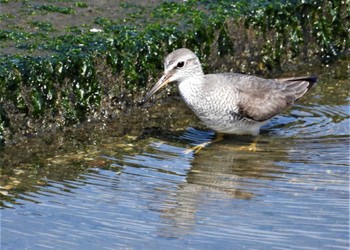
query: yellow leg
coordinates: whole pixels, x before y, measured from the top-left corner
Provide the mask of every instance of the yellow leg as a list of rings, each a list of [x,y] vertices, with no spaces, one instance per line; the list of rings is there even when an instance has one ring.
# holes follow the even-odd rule
[[[258,135],[257,137],[254,138],[252,143],[251,144],[247,146],[243,146],[239,148],[240,150],[247,151],[256,152],[257,150],[257,143],[259,139]]]
[[[197,153],[202,149],[212,143],[213,143],[223,140],[224,134],[220,133],[219,133],[217,134],[216,135],[216,136],[214,140],[206,142],[200,144],[190,148],[184,151],[185,155],[186,154],[193,152],[195,154]]]

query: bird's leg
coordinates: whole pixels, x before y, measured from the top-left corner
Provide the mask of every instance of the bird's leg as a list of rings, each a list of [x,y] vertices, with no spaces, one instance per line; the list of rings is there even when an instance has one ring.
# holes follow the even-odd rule
[[[257,137],[254,137],[253,141],[247,146],[241,146],[239,149],[243,151],[247,151],[256,152],[257,150],[257,145],[259,138],[259,136],[255,136]]]
[[[210,141],[205,142],[190,148],[185,150],[184,153],[187,154],[193,152],[194,152],[194,154],[198,153],[200,150],[212,143],[218,142],[222,140],[223,140],[224,134],[220,133],[217,133],[214,139]]]

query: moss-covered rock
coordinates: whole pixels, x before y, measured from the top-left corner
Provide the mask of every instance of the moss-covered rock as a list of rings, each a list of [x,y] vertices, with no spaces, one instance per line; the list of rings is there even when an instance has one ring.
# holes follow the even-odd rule
[[[90,7],[90,2],[82,3],[71,1],[42,3],[46,1],[26,1],[24,5],[2,1],[0,40],[0,47],[3,51],[0,58],[0,143],[13,140],[22,135],[29,135],[44,131],[93,119],[97,120],[115,116],[119,111],[131,106],[138,98],[138,94],[149,82],[154,80],[162,69],[162,60],[166,54],[179,47],[187,47],[195,51],[201,59],[205,69],[216,70],[231,70],[264,75],[275,75],[306,62],[329,64],[348,53],[349,43],[349,23],[350,3],[342,0],[326,1],[259,1],[254,3],[225,1],[192,1],[168,2],[150,6],[128,2],[120,4],[116,7],[119,12],[109,6]],[[59,20],[65,20],[63,16],[77,17],[76,26],[68,22],[65,27]],[[29,22],[14,22],[18,15],[33,19]],[[17,12],[10,11],[11,4],[18,8]],[[48,15],[52,16],[54,21],[47,20]]]

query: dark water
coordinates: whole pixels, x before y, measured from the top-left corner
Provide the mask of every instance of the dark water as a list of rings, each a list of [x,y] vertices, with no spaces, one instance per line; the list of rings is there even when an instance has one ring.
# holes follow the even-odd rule
[[[342,78],[330,70],[321,77],[319,85],[295,107],[272,120],[263,130],[258,139],[256,152],[241,149],[242,145],[248,148],[254,137],[227,136],[221,141],[212,143],[196,154],[189,150],[191,146],[207,141],[211,141],[215,136],[212,131],[203,130],[189,111],[181,102],[174,100],[167,103],[159,113],[151,109],[145,119],[140,118],[147,111],[139,110],[131,113],[128,122],[138,124],[133,133],[118,136],[114,133],[102,133],[98,140],[84,140],[77,136],[61,142],[30,139],[25,146],[10,146],[0,152],[5,159],[1,179],[1,249],[244,249],[349,249],[349,89],[350,85],[346,76],[348,68]],[[135,130],[144,131],[135,137]],[[181,123],[180,127],[169,125]],[[85,135],[92,132],[82,130]],[[167,123],[168,118],[174,123]],[[113,129],[118,130],[118,124]]]

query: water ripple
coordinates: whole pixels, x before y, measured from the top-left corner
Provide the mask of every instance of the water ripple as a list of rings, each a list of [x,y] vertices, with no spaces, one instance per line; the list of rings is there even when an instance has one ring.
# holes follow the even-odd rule
[[[310,138],[313,137],[317,138],[322,137],[349,135],[350,133],[349,129],[350,115],[348,106],[339,106],[319,105],[309,106],[295,105],[289,114],[285,116],[278,116],[274,119],[265,127],[270,133],[282,136],[287,136],[306,137]]]
[[[292,247],[296,249],[348,249],[349,180],[348,129],[344,127],[349,121],[348,113],[342,108],[311,106],[313,107],[298,106],[289,116],[277,116],[270,126],[269,133],[260,135],[257,152],[237,150],[237,146],[247,143],[250,139],[238,137],[229,137],[221,141],[210,144],[196,154],[184,152],[188,146],[213,140],[213,132],[190,128],[176,141],[155,139],[143,141],[144,149],[137,151],[119,152],[120,141],[112,142],[109,149],[102,145],[100,151],[93,148],[94,155],[74,158],[70,151],[71,162],[63,168],[50,162],[40,179],[26,191],[17,190],[17,194],[9,192],[14,197],[5,197],[16,200],[2,210],[2,246],[6,249],[23,249],[29,246],[35,248],[102,249],[138,248],[151,249],[155,248],[194,249],[286,249]],[[89,159],[82,162],[76,159]],[[72,173],[67,174],[72,167]]]

